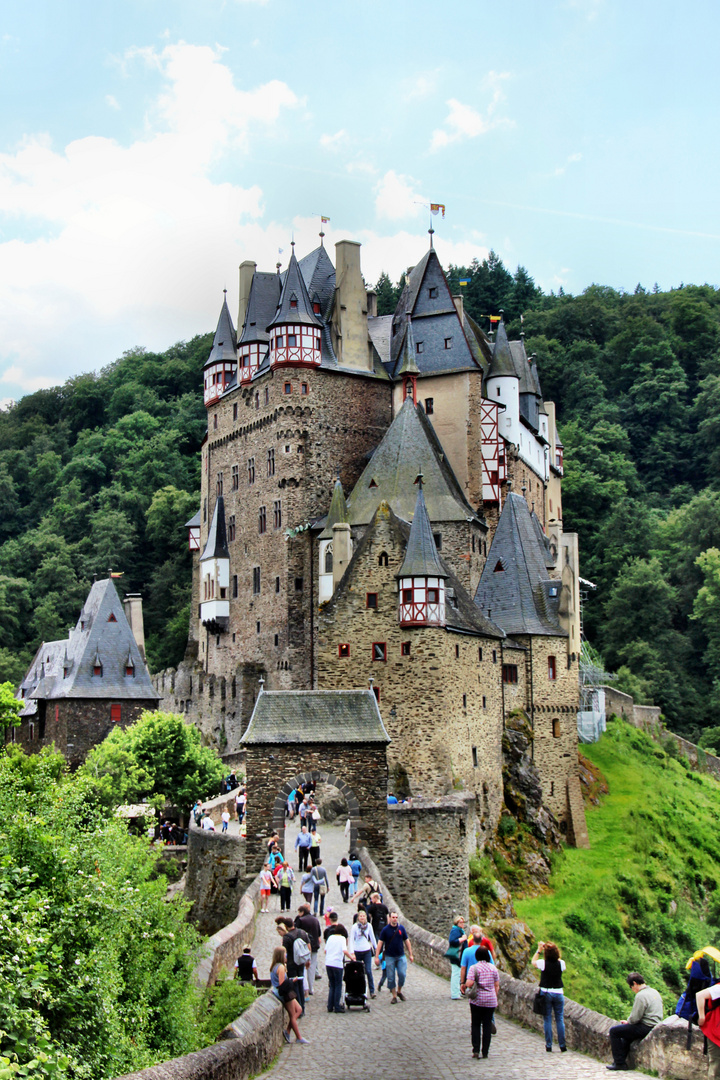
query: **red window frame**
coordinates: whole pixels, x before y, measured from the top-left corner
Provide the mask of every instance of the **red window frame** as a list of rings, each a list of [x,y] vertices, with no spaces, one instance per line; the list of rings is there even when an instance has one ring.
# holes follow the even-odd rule
[[[401,656],[411,656],[411,641],[401,642]]]
[[[502,680],[504,684],[515,685],[518,681],[518,669],[517,665],[511,664],[502,664]]]
[[[121,722],[122,707],[120,703],[114,703],[110,705],[111,715],[111,722],[116,723]]]
[[[386,642],[372,642],[372,658],[373,662],[386,662],[387,658],[387,646]],[[378,655],[375,654],[377,650]]]

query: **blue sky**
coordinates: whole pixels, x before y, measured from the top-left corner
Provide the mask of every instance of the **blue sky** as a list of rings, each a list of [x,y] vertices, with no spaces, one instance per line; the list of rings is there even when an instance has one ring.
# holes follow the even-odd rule
[[[427,248],[428,201],[446,203],[446,218],[434,220],[440,260],[464,264],[494,248],[512,270],[521,262],[544,288],[579,292],[593,281],[627,289],[719,280],[720,210],[718,203],[718,5],[690,0],[683,8],[662,0],[516,0],[511,4],[459,0],[454,5],[390,0],[109,0],[25,0],[2,8],[0,27],[0,402],[103,366],[137,344],[156,350],[214,327],[225,287],[235,307],[238,263],[249,257],[266,270],[287,259],[293,233],[301,255],[316,245],[320,213],[330,216],[325,245],[347,238],[362,241],[363,272],[370,283],[385,268],[395,280]]]

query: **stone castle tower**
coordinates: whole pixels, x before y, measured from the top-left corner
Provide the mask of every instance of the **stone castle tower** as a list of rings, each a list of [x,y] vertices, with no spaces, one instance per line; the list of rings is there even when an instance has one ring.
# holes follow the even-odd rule
[[[376,316],[375,296],[363,284],[358,243],[340,242],[334,264],[321,245],[298,262],[294,252],[284,273],[259,273],[252,261],[241,264],[238,334],[225,301],[203,377],[209,428],[202,449],[201,511],[187,525],[196,555],[190,640],[184,664],[156,680],[166,706],[185,711],[223,752],[234,753],[248,723],[262,676],[267,690],[351,689],[372,684],[391,741],[387,755],[396,782],[415,795],[439,795],[459,786],[476,794],[482,831],[494,829],[502,804],[501,746],[504,723],[511,710],[522,707],[534,726],[534,750],[546,801],[572,839],[584,828],[577,779],[579,588],[576,538],[562,532],[562,448],[556,433],[554,407],[543,402],[536,365],[500,322],[493,342],[464,311],[461,297],[453,296],[432,246],[412,270],[394,315]]]

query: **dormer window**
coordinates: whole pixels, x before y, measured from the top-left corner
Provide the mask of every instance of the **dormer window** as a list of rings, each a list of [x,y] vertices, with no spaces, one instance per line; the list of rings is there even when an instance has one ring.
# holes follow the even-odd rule
[[[313,305],[313,313],[316,314],[320,314],[321,311],[321,307],[319,302],[314,300]]]
[[[297,310],[298,305],[298,301],[296,295],[292,294],[290,301],[290,310]]]
[[[428,295],[430,299],[434,299],[438,297],[438,287],[429,287],[428,291]]]
[[[93,667],[93,676],[98,677],[102,677],[103,671],[103,667],[101,662],[96,658]]]
[[[424,343],[423,341],[419,341],[417,342],[416,343],[416,353],[419,354],[424,352]]]
[[[135,666],[131,656],[129,656],[126,664],[125,673],[126,677],[135,677]]]
[[[108,623],[116,623],[117,619],[115,615],[111,612],[107,620]]]
[[[494,568],[494,573],[504,572],[505,568],[501,560],[498,560]]]

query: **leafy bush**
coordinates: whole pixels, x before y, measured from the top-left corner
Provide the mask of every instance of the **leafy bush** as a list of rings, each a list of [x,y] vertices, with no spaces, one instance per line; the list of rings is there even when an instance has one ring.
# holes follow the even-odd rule
[[[256,1000],[257,992],[253,987],[233,979],[224,971],[213,986],[206,989],[203,995],[199,1012],[201,1018],[200,1031],[204,1043],[214,1043],[225,1028],[237,1018]]]
[[[516,833],[518,824],[516,819],[511,814],[503,814],[500,820],[498,828],[498,833],[501,838],[505,838],[512,836]]]
[[[470,859],[469,865],[470,883],[470,892],[476,899],[481,909],[488,907],[498,898],[494,882],[493,866],[486,857],[479,854]]]

